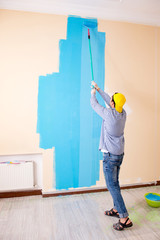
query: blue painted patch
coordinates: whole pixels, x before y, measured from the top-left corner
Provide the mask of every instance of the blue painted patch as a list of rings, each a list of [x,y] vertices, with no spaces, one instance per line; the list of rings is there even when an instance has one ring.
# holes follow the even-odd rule
[[[47,149],[55,148],[55,162],[56,184],[56,189],[64,189],[82,187],[88,187],[96,184],[96,181],[99,180],[99,160],[101,159],[101,155],[98,150],[101,124],[102,120],[100,118],[91,108],[90,103],[91,80],[92,78],[91,73],[89,49],[88,36],[88,29],[84,25],[84,21],[90,26],[97,25],[97,19],[85,19],[77,17],[68,17],[67,34],[67,39],[59,41],[60,55],[59,73],[48,74],[45,76],[39,76],[38,103],[38,112],[37,131],[40,135],[40,148]],[[105,33],[99,32],[97,31],[97,27],[90,29],[93,66],[95,80],[102,89],[104,88],[104,74],[105,44]],[[102,99],[97,95],[98,100],[100,104],[103,104]]]

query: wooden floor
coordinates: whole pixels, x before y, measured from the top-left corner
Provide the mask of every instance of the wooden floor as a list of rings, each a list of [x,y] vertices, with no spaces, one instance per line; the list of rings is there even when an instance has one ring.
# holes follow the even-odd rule
[[[87,194],[58,197],[43,198],[40,196],[25,197],[6,199],[0,199],[0,240],[111,240],[115,239],[122,240],[155,240],[160,239],[160,208],[152,208],[147,205],[143,195],[148,192],[155,192],[160,193],[160,186],[156,186],[154,187],[149,187],[125,190],[122,190],[122,194],[124,198],[131,218],[133,222],[134,226],[121,232],[115,231],[112,227],[113,223],[118,222],[117,218],[108,217],[104,215],[104,210],[112,208],[112,200],[109,192],[93,193]]]

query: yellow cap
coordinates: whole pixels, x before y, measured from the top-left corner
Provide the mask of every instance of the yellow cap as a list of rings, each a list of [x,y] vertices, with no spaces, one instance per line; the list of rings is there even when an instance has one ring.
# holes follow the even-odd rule
[[[125,104],[126,100],[125,96],[123,94],[119,93],[115,93],[113,96],[113,99],[115,103],[115,109],[119,112],[121,113],[122,111],[123,105]]]

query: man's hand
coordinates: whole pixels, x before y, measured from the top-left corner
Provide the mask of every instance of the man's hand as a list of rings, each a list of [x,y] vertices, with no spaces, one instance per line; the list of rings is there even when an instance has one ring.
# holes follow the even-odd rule
[[[96,94],[96,89],[94,87],[91,91],[91,94]]]
[[[98,91],[99,91],[99,88],[97,84],[93,81],[92,80],[91,85],[95,87],[94,88]]]

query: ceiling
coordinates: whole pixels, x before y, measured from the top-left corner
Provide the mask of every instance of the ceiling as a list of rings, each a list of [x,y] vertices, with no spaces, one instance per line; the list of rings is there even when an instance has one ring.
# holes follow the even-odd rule
[[[5,9],[35,12],[54,14],[67,15],[76,15],[84,17],[93,17],[101,19],[130,22],[143,24],[147,25],[151,25],[160,26],[160,0],[0,0],[0,9]]]

